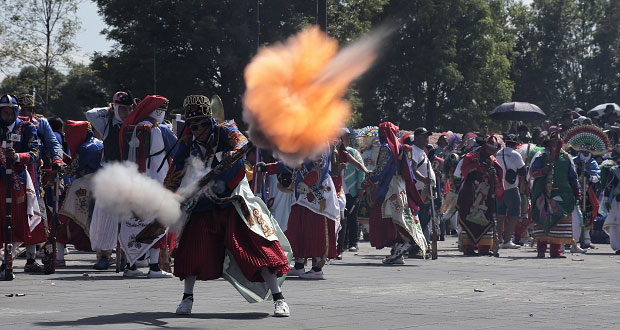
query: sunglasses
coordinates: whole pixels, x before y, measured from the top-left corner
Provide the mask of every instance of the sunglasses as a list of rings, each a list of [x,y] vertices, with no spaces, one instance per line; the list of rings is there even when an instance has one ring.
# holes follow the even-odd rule
[[[201,122],[190,125],[189,127],[191,131],[196,131],[202,128],[203,128],[207,127],[209,123],[206,121],[201,121]]]

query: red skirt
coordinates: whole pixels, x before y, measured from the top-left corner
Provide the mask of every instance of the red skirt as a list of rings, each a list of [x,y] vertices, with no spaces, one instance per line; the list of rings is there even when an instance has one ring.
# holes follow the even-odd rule
[[[89,238],[82,227],[78,225],[75,221],[70,218],[63,215],[59,215],[59,225],[56,238],[58,242],[65,244],[73,244],[77,250],[91,252],[91,243]]]
[[[193,213],[185,227],[177,248],[174,263],[174,275],[182,280],[188,276],[197,276],[197,279],[203,281],[216,279],[222,276],[225,249],[229,249],[246,278],[253,282],[262,282],[261,268],[268,267],[270,271],[280,277],[289,272],[288,261],[278,241],[269,241],[251,231],[240,217],[233,206],[224,209]]]
[[[315,213],[305,207],[298,205],[293,205],[290,213],[287,230],[285,233],[291,246],[295,258],[302,258],[323,257],[327,249],[327,258],[334,258],[338,255],[336,245],[337,242],[334,222],[323,216]]]
[[[45,226],[42,220],[31,233],[28,222],[27,208],[25,190],[26,186],[23,183],[19,192],[13,187],[12,201],[11,205],[12,225],[12,242],[23,242],[24,245],[30,245],[45,242],[47,237],[45,230]],[[6,185],[4,180],[0,179],[0,244],[4,244],[6,236],[5,232],[6,226],[5,222],[6,218]]]
[[[376,200],[371,209],[369,220],[370,234],[370,242],[371,246],[380,249],[386,247],[390,247],[395,243],[402,243],[403,241],[399,232],[400,229],[395,226],[391,218],[383,218],[381,210],[384,199],[382,198]]]
[[[172,232],[169,231],[168,233],[155,243],[152,247],[154,249],[158,249],[167,250],[171,252],[173,251],[176,246],[176,233]]]

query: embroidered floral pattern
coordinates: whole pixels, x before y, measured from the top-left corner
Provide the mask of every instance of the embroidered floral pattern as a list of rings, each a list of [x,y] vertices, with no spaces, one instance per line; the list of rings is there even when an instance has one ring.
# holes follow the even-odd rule
[[[172,165],[170,168],[166,177],[164,180],[164,186],[169,189],[174,190],[180,186],[182,178],[185,172],[181,170],[177,171],[176,169],[176,165]]]
[[[374,177],[382,174],[386,166],[389,164],[391,153],[388,147],[384,146],[382,146],[379,151],[379,154],[377,158],[377,162],[376,167],[369,175],[369,176]]]
[[[135,247],[136,249],[140,249],[142,245],[141,243],[136,240],[136,236],[137,235],[134,234],[130,235],[130,236],[127,244],[129,248],[131,248]]]
[[[267,224],[262,216],[260,211],[257,209],[253,209],[252,214],[252,218],[255,218],[259,225],[260,225],[261,229],[266,237],[268,237],[274,234],[274,232],[272,228]]]

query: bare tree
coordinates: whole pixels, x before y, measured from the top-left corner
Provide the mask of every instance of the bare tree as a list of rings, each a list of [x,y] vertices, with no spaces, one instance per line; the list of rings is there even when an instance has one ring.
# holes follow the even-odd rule
[[[3,4],[4,10],[8,18],[5,22],[5,37],[2,43],[5,55],[9,59],[16,62],[20,65],[31,65],[38,69],[44,77],[44,90],[40,99],[46,112],[50,103],[49,88],[50,69],[61,63],[71,64],[71,53],[77,48],[74,39],[80,27],[76,12],[81,0],[0,0]]]

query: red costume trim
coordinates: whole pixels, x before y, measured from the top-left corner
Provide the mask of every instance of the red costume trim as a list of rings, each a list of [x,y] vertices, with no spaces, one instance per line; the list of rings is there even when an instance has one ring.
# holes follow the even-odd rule
[[[19,157],[19,164],[24,165],[28,164],[30,160],[30,157],[29,153],[18,153]]]
[[[89,121],[80,121],[66,120],[65,136],[65,140],[67,144],[72,157],[75,158],[77,154],[79,148],[84,142],[86,138],[89,128]]]
[[[156,110],[163,104],[168,100],[166,98],[158,95],[147,95],[128,116],[124,121],[121,127],[119,137],[119,146],[122,154],[123,147],[124,137],[125,130],[127,125],[135,125],[148,118],[152,112]]]

